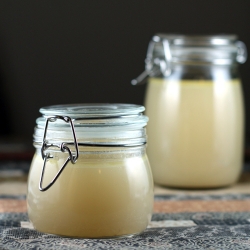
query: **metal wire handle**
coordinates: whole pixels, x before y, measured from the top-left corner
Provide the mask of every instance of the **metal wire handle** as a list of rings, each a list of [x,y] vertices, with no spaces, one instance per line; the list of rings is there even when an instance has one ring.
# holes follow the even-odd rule
[[[133,79],[131,82],[132,85],[137,85],[144,84],[148,77],[153,76],[157,76],[161,74],[165,76],[169,76],[171,74],[171,70],[170,63],[172,59],[172,58],[169,41],[160,37],[156,35],[152,39],[149,44],[148,50],[147,51],[147,55],[145,60],[146,68],[144,72],[140,74],[137,78]],[[164,54],[164,58],[155,58],[153,61],[153,54],[155,47],[156,43],[161,43],[163,48]]]
[[[40,178],[39,185],[39,190],[41,191],[45,191],[49,189],[55,182],[58,178],[64,169],[67,165],[70,160],[72,164],[75,164],[78,158],[79,154],[78,144],[77,141],[73,122],[71,118],[67,116],[52,116],[46,119],[46,120],[43,139],[43,143],[41,149],[41,154],[44,161]],[[65,122],[70,124],[73,136],[75,149],[76,150],[76,154],[72,154],[71,150],[70,149],[67,145],[67,143],[63,142],[60,144],[49,144],[47,140],[46,141],[47,130],[49,122],[54,122],[58,119],[62,120]],[[45,170],[46,162],[54,156],[49,153],[44,154],[46,150],[51,147],[55,147],[60,148],[61,152],[65,152],[67,151],[69,155],[63,165],[52,180],[46,187],[42,187]]]
[[[236,44],[237,49],[238,49],[236,58],[237,62],[241,63],[242,64],[246,62],[248,55],[246,45],[241,41],[237,41]]]

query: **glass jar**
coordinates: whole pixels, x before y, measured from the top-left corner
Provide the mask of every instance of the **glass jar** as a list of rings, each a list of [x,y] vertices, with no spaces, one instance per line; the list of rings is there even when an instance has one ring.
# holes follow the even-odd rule
[[[148,138],[148,146],[147,151],[150,162],[155,183],[172,187],[191,188],[214,188],[234,184],[238,179],[242,170],[244,121],[244,116],[241,83],[238,71],[238,63],[244,63],[247,56],[246,47],[242,42],[238,41],[236,35],[210,36],[185,36],[160,34],[153,37],[149,45],[146,61],[146,70],[136,79],[131,82],[135,85],[142,82],[148,77],[148,82],[145,101],[146,111],[149,121],[147,128]]]
[[[27,200],[29,217],[35,229],[42,232],[73,237],[98,238],[128,236],[142,232],[147,226],[151,218],[153,203],[153,182],[150,167],[145,150],[146,144],[146,132],[145,128],[148,118],[141,113],[145,110],[143,106],[126,104],[80,104],[76,105],[62,105],[45,107],[39,110],[44,115],[37,119],[34,135],[34,144],[36,151],[31,166],[28,181],[28,191]]]

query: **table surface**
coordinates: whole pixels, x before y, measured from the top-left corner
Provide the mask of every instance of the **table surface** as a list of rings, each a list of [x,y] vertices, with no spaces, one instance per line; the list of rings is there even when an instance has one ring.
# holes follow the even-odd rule
[[[4,178],[0,176],[0,249],[56,249],[60,250],[89,249],[153,249],[170,249],[174,250],[201,249],[250,249],[250,172],[244,172],[238,183],[232,186],[218,189],[195,190],[174,189],[155,185],[154,190],[155,195],[154,212],[150,226],[140,235],[120,241],[107,239],[96,240],[92,239],[75,239],[40,233],[33,229],[28,220],[26,203],[25,198],[27,187],[27,176],[18,176],[18,172],[15,178],[6,176]]]

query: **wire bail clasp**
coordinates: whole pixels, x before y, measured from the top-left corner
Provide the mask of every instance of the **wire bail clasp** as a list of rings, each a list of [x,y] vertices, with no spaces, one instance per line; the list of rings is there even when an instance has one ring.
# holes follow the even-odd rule
[[[43,139],[43,143],[41,149],[41,154],[44,161],[40,178],[39,186],[39,190],[41,191],[45,191],[49,189],[55,182],[58,178],[70,160],[72,164],[75,164],[78,158],[79,154],[78,144],[77,141],[73,122],[71,118],[67,116],[59,116],[55,115],[57,116],[52,116],[47,118],[46,121],[44,131]],[[49,122],[56,122],[57,120],[58,119],[62,120],[65,122],[70,124],[73,136],[75,149],[76,153],[74,154],[72,153],[70,149],[67,145],[67,143],[63,142],[61,144],[57,144],[49,143],[46,139],[48,126]],[[49,153],[45,153],[46,150],[51,147],[55,147],[60,148],[61,152],[68,152],[69,155],[63,165],[57,173],[53,179],[46,187],[42,187],[45,170],[46,162],[54,156]]]
[[[237,49],[237,54],[236,58],[237,62],[242,64],[246,62],[248,55],[247,48],[245,44],[246,43],[244,43],[241,41],[237,41],[235,45],[236,45]]]
[[[136,78],[131,81],[132,86],[133,85],[137,85],[144,84],[147,78],[150,77],[154,76],[158,76],[162,73],[165,77],[170,75],[171,73],[171,62],[172,58],[170,46],[170,41],[157,35],[155,35],[150,42],[148,47],[147,54],[145,61],[145,71],[142,73]],[[154,53],[156,48],[157,43],[158,45],[159,43],[162,47],[163,54],[164,55],[155,57]]]

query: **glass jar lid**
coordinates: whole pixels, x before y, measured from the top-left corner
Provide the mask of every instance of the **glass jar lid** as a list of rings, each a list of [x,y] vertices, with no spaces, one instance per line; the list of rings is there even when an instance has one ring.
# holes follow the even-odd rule
[[[58,143],[62,142],[69,143],[73,143],[72,129],[74,130],[78,145],[89,146],[111,146],[115,145],[120,146],[132,146],[141,145],[146,143],[146,132],[145,127],[148,121],[148,116],[143,115],[144,107],[139,105],[129,104],[70,104],[66,105],[55,105],[41,108],[39,112],[43,115],[37,119],[34,135],[34,145],[37,147],[41,147],[45,140],[51,143]],[[69,118],[72,122],[72,127],[69,122]]]
[[[56,105],[44,107],[39,110],[43,115],[45,117],[56,114],[69,116],[72,118],[78,118],[76,119],[84,118],[88,118],[95,117],[99,118],[104,117],[115,117],[122,116],[137,115],[143,112],[146,109],[142,106],[133,104],[99,104],[96,103],[92,104],[76,104]]]
[[[148,76],[152,76],[156,77],[162,75],[166,77],[170,75],[175,64],[200,65],[234,65],[238,63],[244,63],[247,58],[247,50],[245,45],[243,42],[239,41],[237,35],[216,35],[212,36],[186,35],[162,34],[156,34],[149,43],[146,60],[145,61],[145,71],[139,76],[131,82],[134,85],[143,83]]]
[[[244,63],[247,58],[247,52],[244,43],[238,41],[238,37],[235,35],[223,35],[207,36],[189,35],[185,36],[183,35],[179,35],[158,34],[151,38],[156,47],[152,50],[153,57],[165,57],[165,50],[169,48],[169,53],[171,57],[170,61],[174,63],[208,63],[218,65],[227,65],[235,63]],[[163,43],[168,40],[168,47]]]

